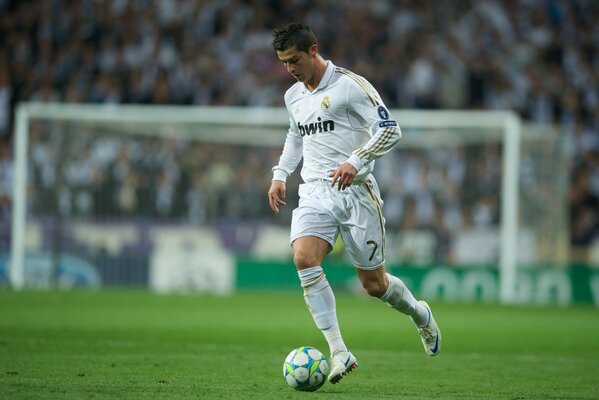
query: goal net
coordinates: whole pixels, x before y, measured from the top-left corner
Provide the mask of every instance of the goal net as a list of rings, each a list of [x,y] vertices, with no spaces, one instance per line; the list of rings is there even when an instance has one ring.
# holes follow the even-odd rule
[[[278,217],[271,214],[266,198],[272,167],[278,160],[289,121],[283,108],[260,108],[98,105],[26,103],[17,107],[10,257],[5,260],[6,278],[16,288],[25,286],[72,285],[81,282],[96,285],[149,285],[157,289],[168,289],[169,285],[221,285],[234,279],[236,255],[276,259],[289,258],[288,228],[300,178],[297,173],[287,182],[288,205]],[[499,267],[501,299],[507,302],[515,298],[517,268],[564,264],[568,257],[567,181],[568,177],[567,156],[557,134],[546,127],[542,131],[522,124],[517,116],[510,112],[393,110],[404,135],[397,148],[377,162],[375,173],[385,202],[384,211],[387,222],[387,264],[421,266],[459,266]],[[171,274],[174,269],[185,270],[189,264],[202,265],[203,277],[194,278],[194,273]],[[226,292],[233,288],[226,284],[218,290]]]

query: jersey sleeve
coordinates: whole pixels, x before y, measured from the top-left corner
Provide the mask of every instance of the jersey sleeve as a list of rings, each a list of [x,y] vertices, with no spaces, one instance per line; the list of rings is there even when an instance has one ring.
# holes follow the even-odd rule
[[[364,145],[354,151],[347,161],[351,164],[359,171],[366,165],[390,151],[402,137],[401,130],[397,123],[390,114],[388,110],[383,103],[378,93],[370,83],[360,76],[354,78],[348,89],[348,111],[352,117],[355,123],[367,128],[371,137]]]
[[[272,180],[279,180],[285,182],[287,178],[297,167],[302,157],[302,149],[303,143],[301,137],[297,131],[296,125],[290,113],[289,119],[290,124],[283,149],[278,164],[272,168],[273,176]]]

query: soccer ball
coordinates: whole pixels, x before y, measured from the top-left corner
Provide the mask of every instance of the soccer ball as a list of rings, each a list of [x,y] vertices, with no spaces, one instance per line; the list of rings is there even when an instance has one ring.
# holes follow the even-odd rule
[[[295,390],[306,391],[315,391],[323,386],[329,373],[329,364],[327,359],[318,349],[308,346],[302,346],[290,352],[283,365],[283,375],[288,385]]]

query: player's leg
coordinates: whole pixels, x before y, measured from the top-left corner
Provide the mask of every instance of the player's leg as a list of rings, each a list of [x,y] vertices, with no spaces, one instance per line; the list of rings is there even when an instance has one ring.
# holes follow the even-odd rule
[[[376,181],[370,179],[362,185],[352,187],[350,200],[354,211],[342,225],[340,232],[346,248],[354,262],[362,285],[369,294],[382,300],[398,311],[410,316],[418,328],[427,354],[432,356],[437,354],[439,350],[440,334],[429,307],[425,302],[417,301],[401,279],[386,273],[384,266],[385,258],[384,254],[385,244],[385,222],[382,211],[382,203]]]
[[[334,294],[321,266],[324,258],[330,249],[330,244],[325,240],[312,236],[305,236],[297,239],[293,242],[294,260],[303,289],[306,304],[317,326],[323,333],[329,345],[331,353],[340,350],[347,350],[339,329],[336,313],[336,304]]]
[[[325,240],[312,236],[305,236],[297,239],[293,242],[294,256],[294,262],[298,270],[298,274],[303,288],[305,301],[317,326],[322,332],[326,339],[331,353],[331,370],[329,374],[329,382],[334,383],[339,382],[343,376],[357,366],[357,360],[348,350],[342,338],[337,319],[335,297],[321,265],[325,255],[329,252],[331,245]]]
[[[384,266],[371,270],[357,268],[357,273],[364,289],[372,296],[379,298],[391,307],[404,314],[409,315],[416,325],[420,334],[426,353],[430,356],[434,356],[439,353],[441,341],[441,334],[435,320],[427,303],[423,301],[417,301],[409,289],[401,279],[390,274],[386,273]]]
[[[332,189],[328,182],[314,182],[300,185],[299,191],[300,199],[298,208],[294,209],[291,226],[291,239],[294,251],[294,260],[303,286],[306,303],[318,327],[323,333],[329,345],[331,353],[330,365],[331,367],[328,379],[331,383],[337,383],[349,372],[358,365],[356,359],[349,351],[342,338],[337,319],[335,298],[332,290],[321,267],[322,262],[325,256],[332,248],[339,234],[339,221],[335,211],[344,213],[346,206],[340,192]]]
[[[322,268],[323,259],[331,249],[338,235],[338,226],[336,221],[327,210],[323,209],[321,198],[313,198],[321,193],[326,184],[311,183],[299,185],[300,203],[293,213],[291,224],[290,240],[294,255],[294,260],[304,292],[304,297],[308,308],[318,328],[323,332],[332,353],[340,349],[347,350],[342,338],[337,320],[335,297]]]

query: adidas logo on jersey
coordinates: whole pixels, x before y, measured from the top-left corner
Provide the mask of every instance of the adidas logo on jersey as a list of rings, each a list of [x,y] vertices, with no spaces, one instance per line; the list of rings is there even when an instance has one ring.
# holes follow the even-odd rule
[[[303,125],[298,122],[297,126],[301,136],[310,135],[324,132],[333,131],[335,128],[334,121],[330,120],[326,120],[322,121],[320,117],[318,117],[316,122]]]

